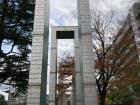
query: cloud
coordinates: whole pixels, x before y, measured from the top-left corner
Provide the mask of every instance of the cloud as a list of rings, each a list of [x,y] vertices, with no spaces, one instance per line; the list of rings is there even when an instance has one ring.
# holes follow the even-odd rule
[[[50,26],[58,26],[58,24],[54,19],[50,18]]]
[[[57,39],[58,47],[58,57],[64,57],[68,55],[69,54],[73,56],[74,52],[74,40],[70,39],[59,39],[58,41]]]
[[[122,16],[126,16],[127,15],[129,10],[132,6],[137,0],[90,0],[90,5],[91,9],[95,9],[104,11],[108,11],[113,10],[114,11],[121,16],[124,15]]]
[[[50,25],[53,26],[74,26],[78,24],[77,19],[77,0],[51,0],[50,19],[51,17],[50,21]],[[105,11],[109,11],[111,10],[115,11],[120,15],[124,15],[125,17],[128,13],[129,8],[130,9],[134,2],[139,1],[137,0],[90,0],[90,7],[93,9],[97,9]]]
[[[71,25],[69,26],[77,25],[77,1],[75,0],[56,0],[58,1],[54,0],[51,0],[51,4],[50,8],[51,6],[50,11],[51,11],[50,14],[51,21],[50,22],[51,25],[56,26],[60,25],[61,26],[65,26],[69,25],[67,26]]]

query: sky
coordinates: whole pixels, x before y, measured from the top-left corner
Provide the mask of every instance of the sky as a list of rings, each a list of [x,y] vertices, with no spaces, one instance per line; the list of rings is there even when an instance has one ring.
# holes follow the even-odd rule
[[[50,19],[50,25],[57,26],[61,25],[61,26],[65,25],[67,26],[71,25],[69,26],[77,25],[77,0],[57,0],[57,3],[56,0],[51,0]],[[108,11],[113,10],[120,16],[124,15],[125,17],[128,13],[128,11],[134,3],[135,2],[139,0],[90,0],[90,8],[93,9],[98,9],[104,11]]]
[[[77,25],[77,8],[76,10],[77,6],[77,0],[57,0],[57,3],[56,0],[49,0],[51,1],[50,4],[50,24],[54,26],[61,26],[59,25],[63,26],[65,25],[68,26],[66,25],[74,26],[72,25]]]

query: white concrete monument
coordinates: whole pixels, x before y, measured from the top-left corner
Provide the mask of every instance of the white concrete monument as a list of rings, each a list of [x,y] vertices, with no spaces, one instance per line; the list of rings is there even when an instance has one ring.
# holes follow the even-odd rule
[[[71,27],[52,27],[51,40],[51,53],[50,74],[50,79],[49,84],[50,82],[49,95],[49,105],[57,105],[56,94],[56,65],[57,53],[57,44],[56,44],[58,32],[65,33],[73,32],[75,47],[75,61],[76,59],[75,68],[75,88],[75,92],[73,96],[76,101],[71,105],[97,105],[97,98],[96,85],[94,73],[94,61],[92,43],[92,39],[90,27],[90,17],[89,4],[89,0],[77,0],[78,6],[78,20],[79,22],[77,27]],[[33,38],[32,51],[32,55],[30,71],[29,82],[29,86],[27,100],[27,105],[46,105],[46,96],[47,74],[48,52],[48,45],[49,17],[49,0],[36,0],[35,13],[34,25]]]

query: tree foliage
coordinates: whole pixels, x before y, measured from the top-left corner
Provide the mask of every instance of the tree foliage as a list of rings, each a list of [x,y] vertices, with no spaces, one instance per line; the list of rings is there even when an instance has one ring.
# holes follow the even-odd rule
[[[27,87],[29,71],[30,59],[32,33],[33,27],[34,7],[34,0],[1,0],[0,3],[0,83],[3,84],[9,85],[15,88],[16,90],[16,92],[25,92]]]
[[[60,59],[60,62],[58,64],[58,82],[57,86],[58,94],[57,94],[59,102],[60,101],[61,101],[66,97],[71,95],[69,93],[72,91],[68,89],[70,88],[70,87],[74,85],[74,71],[75,61],[73,56],[69,56],[69,55],[65,57]]]
[[[109,98],[110,99],[112,104],[126,104],[128,105],[134,103],[135,100],[139,100],[140,102],[140,80],[139,82],[140,78],[140,64],[137,65],[131,69],[127,71],[127,78],[124,78],[121,83],[118,84],[120,85],[114,85],[115,88],[110,89],[108,94]],[[129,80],[129,82],[126,82],[127,79],[127,81]],[[128,78],[129,76],[129,79]]]
[[[140,100],[140,96],[139,95],[140,93],[139,88],[140,90],[140,85],[129,85],[124,88],[122,90],[121,88],[111,89],[109,93],[108,92],[108,96],[111,102],[111,104],[119,104],[124,105],[124,104],[128,105],[132,105],[132,102],[133,104],[136,100]]]
[[[6,99],[5,101],[5,97],[4,96],[0,94],[0,105],[8,105]]]

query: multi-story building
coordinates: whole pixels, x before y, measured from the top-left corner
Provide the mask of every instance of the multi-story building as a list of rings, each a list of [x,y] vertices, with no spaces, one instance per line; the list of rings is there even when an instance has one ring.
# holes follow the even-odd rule
[[[122,62],[122,67],[126,67],[126,66],[128,67],[133,65],[131,64],[134,64],[140,60],[139,47],[140,49],[140,2],[138,2],[134,4],[132,8],[131,8],[129,13],[122,25],[115,38],[114,43],[113,50],[115,51],[118,63]]]
[[[22,94],[22,95],[16,97],[9,93],[8,100],[8,105],[15,105],[20,103],[22,105],[26,105],[26,95]]]

